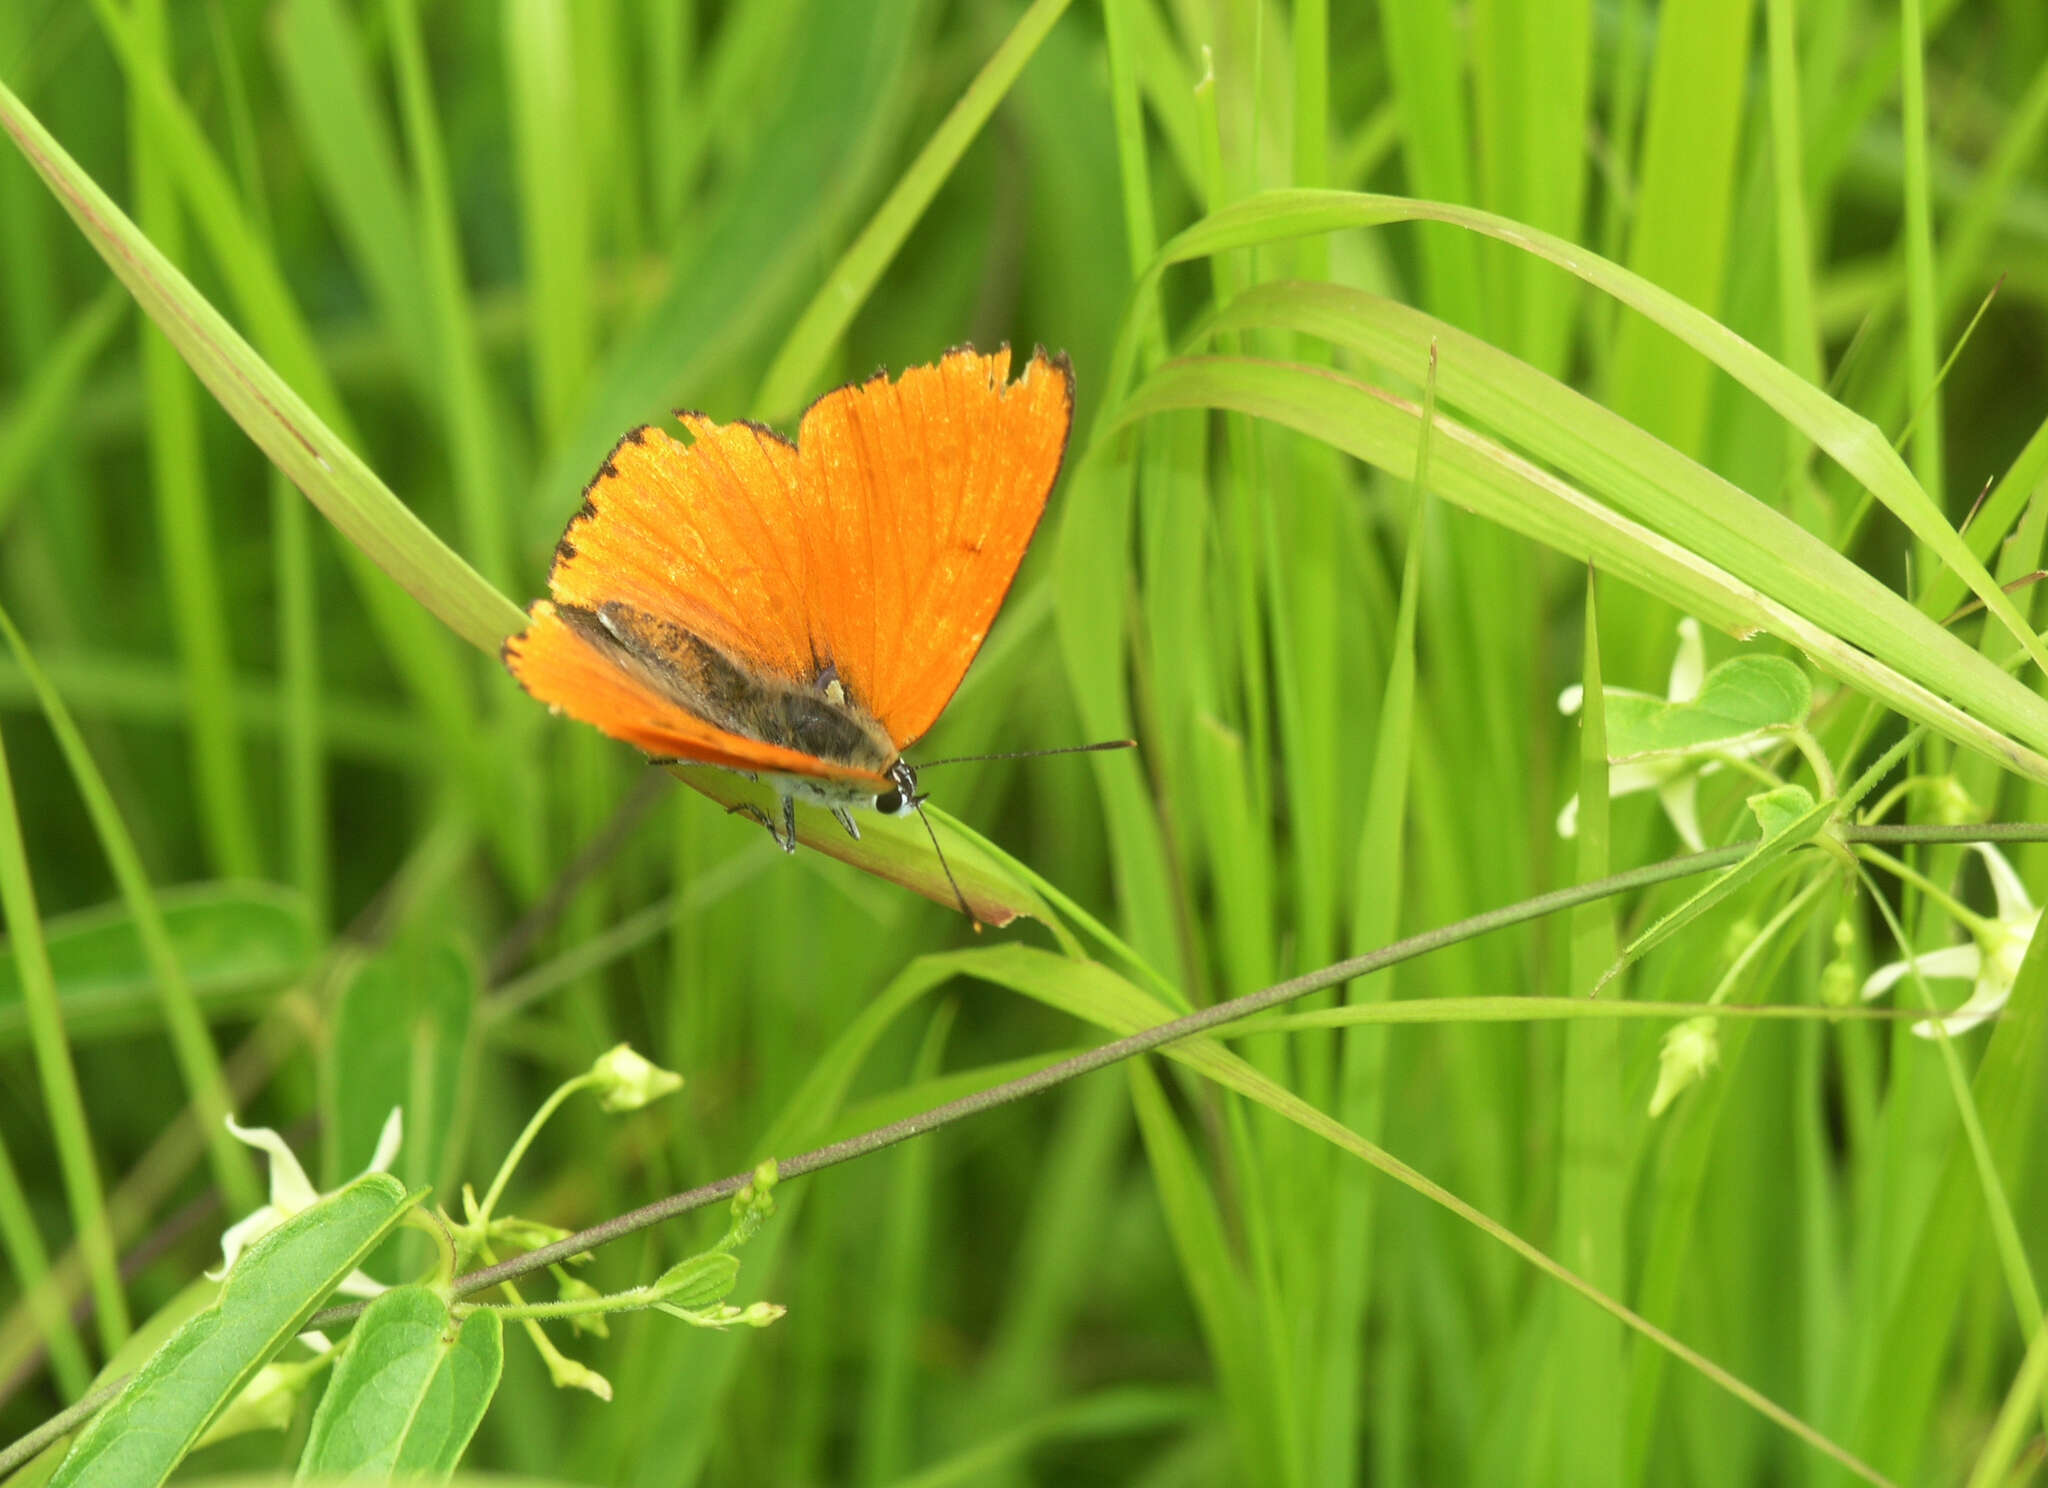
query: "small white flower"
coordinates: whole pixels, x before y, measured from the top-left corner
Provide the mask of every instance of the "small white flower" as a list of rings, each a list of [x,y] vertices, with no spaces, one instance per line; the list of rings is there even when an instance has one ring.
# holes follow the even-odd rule
[[[1991,844],[1971,844],[1983,857],[1997,903],[1996,916],[1975,926],[1972,940],[1905,960],[1896,961],[1874,971],[1862,985],[1862,998],[1867,1001],[1882,995],[1916,967],[1926,980],[1968,980],[1975,983],[1967,1000],[1938,1021],[1950,1036],[1961,1033],[1995,1016],[2007,1002],[2041,916],[2009,861]],[[1936,1038],[1936,1020],[1924,1019],[1914,1024],[1911,1031],[1923,1038]]]
[[[1610,766],[1609,799],[1650,790],[1657,791],[1662,807],[1684,843],[1694,852],[1705,850],[1696,805],[1698,779],[1721,768],[1717,760],[1700,764],[1696,757],[1681,753],[1649,759],[1630,760]],[[1686,703],[1698,698],[1706,674],[1702,633],[1696,619],[1687,616],[1676,625],[1679,639],[1663,702]],[[1575,793],[1557,816],[1557,830],[1562,838],[1575,838],[1580,799]],[[1716,746],[1716,752],[1744,756],[1769,750],[1776,741],[1761,738]],[[1559,694],[1560,713],[1573,716],[1583,707],[1584,687],[1575,683]],[[1602,688],[1606,696],[1651,697],[1635,689]]]
[[[598,1079],[597,1088],[602,1109],[614,1113],[637,1110],[681,1087],[684,1082],[681,1075],[655,1066],[625,1043],[620,1043],[602,1055],[593,1063],[592,1072]]]
[[[230,1117],[226,1119],[227,1130],[239,1140],[269,1157],[270,1201],[230,1227],[222,1236],[223,1261],[218,1270],[205,1273],[210,1280],[222,1280],[247,1247],[323,1197],[314,1189],[298,1159],[278,1133],[268,1128],[243,1128]],[[367,1172],[387,1172],[402,1142],[402,1111],[394,1106],[382,1128]],[[336,1286],[339,1293],[355,1297],[373,1297],[386,1288],[357,1269]],[[325,1339],[311,1331],[303,1336],[317,1348],[325,1348]]]

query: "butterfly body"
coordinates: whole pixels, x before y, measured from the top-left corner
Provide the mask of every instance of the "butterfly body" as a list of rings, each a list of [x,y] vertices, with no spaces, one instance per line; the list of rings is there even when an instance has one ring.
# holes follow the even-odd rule
[[[902,756],[944,708],[979,648],[1021,561],[1063,458],[1072,409],[1072,375],[1064,359],[1038,353],[1012,382],[1007,347],[987,355],[961,347],[932,365],[836,389],[809,407],[794,443],[758,423],[718,424],[699,414],[678,414],[690,444],[652,427],[631,431],[608,456],[558,545],[546,599],[531,606],[528,627],[504,646],[505,663],[533,696],[661,759],[711,764],[766,781],[783,799],[783,832],[762,817],[782,845],[794,848],[794,800],[826,807],[856,837],[850,807],[904,815],[917,805],[915,770]]]

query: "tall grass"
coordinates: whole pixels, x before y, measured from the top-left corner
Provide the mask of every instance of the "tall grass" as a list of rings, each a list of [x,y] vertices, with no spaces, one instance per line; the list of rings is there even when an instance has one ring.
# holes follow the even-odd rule
[[[2015,1481],[2042,1461],[2040,1084],[2048,959],[2028,954],[1992,1027],[1931,1040],[1911,1027],[1956,984],[1904,977],[1896,1017],[1848,1015],[1873,966],[1968,938],[1952,905],[1993,913],[1981,857],[1951,840],[1852,846],[1834,828],[1876,807],[1908,827],[2048,819],[2048,715],[2031,596],[2048,522],[2048,380],[2041,377],[2048,19],[2030,3],[1111,0],[472,0],[277,0],[264,6],[12,0],[0,14],[0,600],[21,636],[0,658],[0,1061],[0,1437],[37,1427],[204,1302],[221,1232],[259,1193],[219,1114],[285,1131],[324,1188],[361,1170],[391,1105],[407,1110],[400,1176],[458,1219],[545,1097],[622,1039],[688,1079],[680,1095],[621,1119],[568,1102],[521,1165],[501,1207],[567,1230],[994,1086],[1089,1046],[1466,917],[1683,852],[1670,815],[1609,756],[1705,710],[1659,710],[1687,614],[1706,626],[1707,662],[1789,656],[1815,684],[1811,716],[1767,719],[1744,667],[1696,803],[1706,844],[1769,840],[1725,876],[1662,882],[1433,948],[1267,1016],[777,1186],[778,1211],[740,1251],[740,1299],[788,1305],[765,1330],[705,1331],[647,1310],[547,1336],[611,1381],[611,1403],[558,1386],[519,1327],[465,1466],[568,1482],[1702,1483]],[[1054,506],[987,648],[923,752],[943,756],[1135,736],[1139,752],[959,766],[936,777],[960,882],[1004,929],[969,934],[914,822],[782,858],[753,826],[526,700],[495,662],[582,487],[620,431],[675,406],[788,422],[823,388],[966,341],[1066,348],[1080,385],[1076,432]],[[717,1236],[687,1217],[599,1247],[577,1278],[610,1292],[646,1284]],[[316,1381],[286,1423],[198,1449],[190,1471],[289,1469],[305,1446]],[[2036,896],[2048,891],[2041,845],[2004,848]],[[420,1268],[410,1239],[366,1263],[387,1280]]]

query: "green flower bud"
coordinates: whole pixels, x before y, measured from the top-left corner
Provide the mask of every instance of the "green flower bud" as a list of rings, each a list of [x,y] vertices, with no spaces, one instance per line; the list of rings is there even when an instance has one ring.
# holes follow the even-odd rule
[[[1652,1119],[1661,1115],[1678,1095],[1703,1078],[1719,1061],[1717,1019],[1711,1016],[1700,1016],[1680,1022],[1666,1034],[1660,1055],[1659,1078],[1647,1111]]]
[[[620,1043],[602,1055],[592,1065],[603,1110],[615,1113],[637,1110],[681,1087],[684,1082],[681,1075],[661,1069],[632,1050],[628,1044]]]

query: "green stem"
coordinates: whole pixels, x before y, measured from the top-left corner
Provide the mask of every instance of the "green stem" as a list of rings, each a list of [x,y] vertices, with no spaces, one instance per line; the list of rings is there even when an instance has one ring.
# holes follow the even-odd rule
[[[1917,887],[1975,935],[1980,936],[1994,929],[1994,922],[1964,906],[1942,887],[1906,863],[1874,846],[1866,844],[1856,847],[1857,856],[1868,862],[1881,866],[1898,878]]]
[[[778,1163],[778,1178],[785,1180],[828,1168],[1032,1096],[1076,1078],[1195,1035],[1212,1032],[1307,995],[1492,932],[1610,896],[1732,866],[1752,851],[1755,844],[1745,843],[1645,866],[1548,893],[1428,931],[1060,1060],[1027,1075]],[[455,1294],[468,1295],[733,1196],[758,1177],[751,1169],[648,1204],[510,1260],[457,1278]],[[2048,823],[2023,823],[2001,829],[1936,827],[1845,827],[1841,834],[1848,843],[1967,840],[2048,841]],[[359,1315],[363,1305],[350,1303],[323,1310],[307,1326],[324,1327]]]
[[[1796,914],[1832,881],[1827,875],[1820,875],[1813,878],[1760,929],[1737,956],[1706,1001],[1706,1006],[1718,1006],[1725,1002],[1745,970]]]
[[[544,1125],[572,1094],[597,1082],[599,1076],[587,1071],[558,1087],[536,1111],[508,1152],[478,1209],[472,1228],[479,1239],[486,1234],[491,1216],[512,1174]]]

